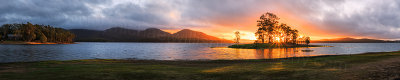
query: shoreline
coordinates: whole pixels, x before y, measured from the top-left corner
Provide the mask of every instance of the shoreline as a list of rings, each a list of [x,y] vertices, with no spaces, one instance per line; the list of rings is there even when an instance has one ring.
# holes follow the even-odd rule
[[[87,59],[69,60],[53,60],[35,61],[17,62],[3,62],[5,63],[0,62],[0,64],[15,63],[34,63],[39,62],[56,61],[62,61],[60,62],[67,61],[65,62],[72,61],[78,61],[82,60],[83,61],[100,60],[106,60],[123,61],[149,61],[164,62],[162,61],[169,62],[199,62],[216,61],[248,61],[257,60],[255,61],[262,60],[281,60],[292,59],[296,59],[303,58],[301,59],[308,58],[320,58],[327,57],[344,56],[349,56],[366,55],[373,54],[390,53],[400,53],[400,49],[399,51],[395,51],[381,52],[368,52],[356,54],[348,54],[334,55],[336,54],[330,55],[325,55],[311,56],[293,57],[281,58],[263,59],[203,59],[189,60],[185,59],[169,60],[164,60],[146,59],[136,59],[132,58],[122,59]]]
[[[307,57],[279,58],[280,59],[258,59],[236,60],[203,60],[189,61],[185,60],[181,61],[157,60],[133,60],[111,59],[90,59],[78,60],[56,61],[17,62],[7,63],[0,63],[0,79],[9,80],[22,80],[26,79],[35,80],[52,80],[56,79],[77,80],[100,80],[104,79],[123,80],[137,79],[142,80],[158,80],[162,79],[173,80],[183,80],[194,79],[203,80],[207,79],[218,80],[224,79],[235,80],[269,79],[304,80],[337,80],[350,79],[354,80],[377,79],[398,79],[400,77],[393,75],[385,75],[388,74],[400,74],[400,51],[394,51],[392,52],[372,52],[360,54],[348,55],[331,55]],[[372,77],[368,75],[374,75]]]

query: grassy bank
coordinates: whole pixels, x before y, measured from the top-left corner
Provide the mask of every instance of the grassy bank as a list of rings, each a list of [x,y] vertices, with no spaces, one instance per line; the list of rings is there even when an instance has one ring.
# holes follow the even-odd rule
[[[279,59],[257,60],[227,60],[193,61],[170,61],[148,60],[116,60],[106,59],[84,60],[60,61],[25,62],[7,63],[0,64],[0,80],[163,80],[167,79],[174,80],[189,80],[193,79],[200,80],[228,80],[271,79],[307,80],[328,80],[347,79],[345,78],[353,79],[355,78],[362,79],[369,76],[368,71],[357,68],[359,67],[372,62],[376,62],[389,59],[400,58],[400,52],[384,52],[382,53],[373,53],[353,55],[331,56],[309,57],[297,58]],[[356,77],[351,76],[354,74],[363,74]]]
[[[289,48],[304,47],[329,47],[327,46],[317,45],[313,45],[297,44],[286,44],[284,43],[280,44],[264,43],[265,44],[259,43],[255,43],[257,44],[237,44],[229,46],[227,47],[232,48],[236,48],[251,49],[260,49],[275,48]]]

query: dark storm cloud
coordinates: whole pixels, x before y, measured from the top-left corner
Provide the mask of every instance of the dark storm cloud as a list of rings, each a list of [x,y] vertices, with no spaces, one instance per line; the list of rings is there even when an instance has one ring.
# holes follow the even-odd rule
[[[322,14],[327,14],[329,15],[325,15],[326,19],[320,21],[323,23],[321,26],[326,28],[326,31],[331,31],[329,32],[347,35],[362,36],[380,38],[392,39],[395,38],[400,38],[400,24],[397,22],[400,21],[400,12],[399,7],[400,9],[400,3],[397,1],[384,0],[386,1],[365,1],[365,3],[360,3],[356,1],[350,2],[352,1],[346,1],[341,3],[345,5],[337,5],[339,6],[343,6],[345,7],[340,7],[338,8],[334,6],[332,7],[335,7],[333,11],[329,12],[329,11]]]
[[[69,18],[74,17],[87,16],[91,14],[91,9],[87,8],[85,4],[90,3],[90,4],[97,3],[99,3],[95,1],[91,1],[71,0],[2,0],[1,2],[0,0],[1,5],[0,6],[0,14],[1,18],[0,19],[0,23],[8,23],[25,22],[30,21],[36,23],[45,24],[60,25],[67,21],[68,21]]]
[[[150,24],[159,25],[163,25],[168,24],[170,23],[169,19],[170,20],[166,15],[167,14],[174,9],[174,8],[167,4],[155,4],[157,3],[152,4],[148,4],[142,5],[131,3],[124,3],[122,4],[117,4],[116,6],[109,8],[103,10],[102,13],[103,12],[105,16],[113,18],[131,20],[137,22]]]
[[[314,27],[326,32],[338,35],[366,37],[381,38],[389,39],[400,38],[400,23],[397,22],[400,21],[400,1],[396,0],[320,0],[316,1],[310,0],[297,0],[293,1],[279,1],[283,5],[282,7],[299,18],[301,18],[304,20],[316,25],[318,25]]]
[[[353,36],[360,36],[380,38],[400,38],[400,22],[400,1],[396,0],[307,0],[221,0],[0,0],[0,24],[11,23],[19,23],[28,21],[39,24],[46,24],[53,25],[70,29],[73,28],[102,29],[118,26],[143,29],[150,27],[155,27],[165,29],[173,29],[195,27],[226,26],[245,24],[249,21],[248,17],[255,18],[264,12],[275,11],[279,15],[281,11],[285,11],[291,15],[295,16],[300,19],[315,25],[315,28],[334,34]]]
[[[268,4],[267,1],[259,1],[251,0],[243,1],[239,2],[230,0],[194,0],[190,1],[186,0],[172,0],[174,1],[168,0],[170,1],[149,1],[151,3],[146,3],[147,1],[143,1],[141,4],[133,3],[121,3],[117,5],[103,9],[104,15],[110,18],[117,18],[139,23],[140,24],[147,24],[143,27],[159,27],[172,29],[175,28],[183,28],[175,26],[182,26],[186,28],[195,27],[200,27],[220,25],[225,25],[231,23],[235,23],[239,24],[244,22],[242,18],[253,15],[253,13],[257,11],[268,10],[264,7],[254,6],[251,5],[263,5]]]
[[[272,7],[268,7],[265,5],[269,5],[273,2],[269,0],[245,0],[241,1],[235,0],[195,0],[188,2],[188,8],[184,10],[183,15],[185,19],[192,20],[206,21],[217,24],[224,25],[234,25],[231,23],[241,23],[245,22],[243,18],[249,17],[255,15],[253,14],[257,14],[261,15],[260,11],[266,12],[269,9],[274,8],[271,6]]]
[[[132,1],[114,1],[110,0],[106,1],[90,0],[91,1],[65,0],[40,0],[36,1],[22,0],[17,0],[13,1],[3,1],[2,4],[7,4],[2,6],[0,10],[5,12],[0,13],[0,23],[17,23],[30,21],[31,22],[41,24],[48,24],[68,28],[80,28],[103,29],[116,26],[131,27],[139,28],[143,27],[145,28],[149,27],[168,28],[183,28],[174,26],[192,27],[201,26],[206,26],[225,25],[230,23],[234,23],[238,24],[243,23],[243,17],[247,17],[256,11],[267,10],[266,8],[252,5],[260,5],[267,4],[267,1],[248,0],[239,2],[230,0],[194,0],[190,1],[180,0],[174,0],[162,1],[154,0]],[[99,9],[99,12],[94,10]]]

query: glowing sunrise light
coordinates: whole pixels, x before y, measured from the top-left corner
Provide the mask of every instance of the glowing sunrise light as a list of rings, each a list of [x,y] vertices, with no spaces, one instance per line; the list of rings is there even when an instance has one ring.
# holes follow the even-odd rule
[[[257,38],[253,36],[246,36],[246,39],[253,40],[257,40]]]
[[[275,37],[275,41],[278,42],[280,42],[280,38],[279,37]]]
[[[256,35],[255,37],[253,32],[242,31],[238,31],[241,33],[241,39],[253,40],[257,40]],[[232,35],[232,39],[233,38],[236,36]],[[230,34],[231,34],[231,33],[230,32]]]

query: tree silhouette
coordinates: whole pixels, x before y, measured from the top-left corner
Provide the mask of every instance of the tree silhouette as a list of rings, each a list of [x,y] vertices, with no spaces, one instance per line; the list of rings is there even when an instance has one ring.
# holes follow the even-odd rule
[[[283,23],[279,26],[283,29],[284,37],[284,41],[285,43],[289,43],[289,40],[292,38],[290,38],[292,34],[291,31],[292,31],[291,27]]]
[[[310,37],[305,37],[305,42],[308,46],[310,42]]]
[[[298,30],[291,30],[290,34],[291,32],[292,42],[294,44],[296,44],[298,36]]]
[[[298,36],[298,30],[294,29],[293,29],[288,25],[283,23],[279,24],[278,20],[281,19],[274,14],[268,12],[262,15],[261,15],[259,20],[257,20],[257,26],[258,28],[256,33],[255,34],[257,38],[256,44],[257,43],[264,43],[266,38],[268,39],[268,43],[291,43],[296,44]]]
[[[274,34],[274,28],[278,22],[279,18],[274,14],[267,12],[269,13],[266,13],[260,16],[259,20],[257,21],[257,25],[259,29],[257,31],[257,35],[260,37],[261,35],[261,42],[264,43],[265,35],[264,37],[264,32],[266,32],[268,37],[268,43],[272,43],[272,38],[273,40],[272,34]],[[260,31],[261,30],[263,31]]]
[[[264,43],[266,37],[265,36],[267,35],[264,29],[260,28],[259,28],[255,34],[259,42],[261,39],[261,43]]]
[[[237,31],[235,33],[236,38],[235,39],[235,43],[238,44],[239,44],[240,37],[240,33],[241,32]]]
[[[0,37],[4,37],[0,39],[3,40],[15,40],[31,42],[33,41],[38,42],[51,42],[64,43],[68,43],[73,42],[73,38],[76,36],[67,30],[60,28],[54,28],[54,27],[49,25],[45,26],[46,25],[40,25],[36,24],[34,25],[29,22],[25,23],[27,24],[5,24],[0,27]],[[14,35],[14,37],[21,37],[18,39],[7,39],[11,36],[8,35]]]

